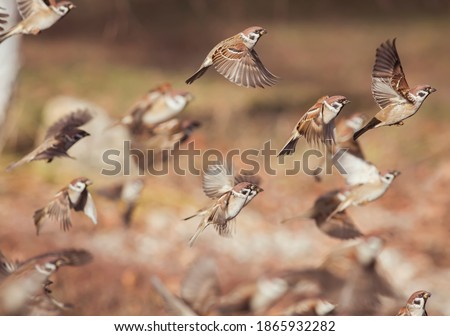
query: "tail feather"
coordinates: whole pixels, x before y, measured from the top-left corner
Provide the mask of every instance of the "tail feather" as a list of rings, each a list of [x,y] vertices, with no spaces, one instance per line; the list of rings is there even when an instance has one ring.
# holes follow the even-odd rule
[[[2,34],[0,34],[0,44],[2,43],[10,37],[11,37],[17,34],[17,32],[13,30],[15,29],[13,28],[11,29],[6,32]]]
[[[207,71],[208,67],[203,67],[203,65],[200,69],[184,82],[187,84],[191,84],[196,80],[199,78]]]
[[[189,247],[192,247],[194,243],[198,237],[205,229],[208,225],[206,224],[205,226],[205,222],[202,221],[202,222],[198,227],[195,233],[194,234],[190,239],[188,245],[189,243]]]
[[[277,156],[278,157],[285,155],[292,155],[295,151],[296,145],[299,139],[299,137],[297,136],[293,136],[284,147]]]
[[[375,127],[379,124],[381,123],[381,121],[374,117],[362,128],[356,132],[354,134],[353,138],[355,141],[363,134],[369,130]]]

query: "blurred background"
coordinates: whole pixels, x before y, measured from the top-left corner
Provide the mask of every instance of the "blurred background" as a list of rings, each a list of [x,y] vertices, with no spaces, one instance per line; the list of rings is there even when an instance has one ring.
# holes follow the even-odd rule
[[[428,304],[429,315],[449,315],[450,239],[450,199],[448,195],[450,180],[449,106],[450,2],[441,0],[403,2],[394,0],[360,1],[278,1],[134,0],[74,0],[77,8],[53,27],[39,35],[22,37],[19,52],[20,68],[5,120],[0,127],[4,146],[0,166],[5,167],[33,149],[63,97],[90,102],[114,121],[125,115],[131,105],[149,90],[166,82],[191,93],[195,98],[181,115],[201,121],[202,127],[190,138],[200,150],[215,148],[225,152],[232,149],[260,148],[269,139],[278,151],[284,145],[300,116],[322,95],[345,95],[352,101],[338,118],[361,112],[368,119],[378,111],[370,90],[371,74],[376,48],[385,40],[397,37],[397,46],[409,85],[430,84],[438,90],[425,101],[419,112],[401,127],[379,128],[360,138],[366,157],[382,171],[396,169],[403,172],[382,199],[367,205],[348,210],[362,232],[382,235],[386,242],[377,264],[398,293],[400,305],[416,290],[425,289],[433,294]],[[150,277],[157,274],[174,293],[178,293],[181,280],[192,262],[202,255],[212,256],[219,267],[218,275],[224,293],[271,272],[319,266],[328,254],[348,243],[327,237],[317,229],[311,220],[280,224],[281,220],[307,210],[322,193],[345,185],[337,172],[317,183],[308,175],[289,176],[261,174],[264,191],[238,216],[235,236],[231,239],[222,238],[211,228],[206,229],[191,249],[186,243],[197,227],[198,220],[182,220],[210,202],[202,192],[200,176],[179,176],[172,172],[165,176],[148,176],[129,229],[121,221],[121,205],[96,195],[96,189],[110,185],[122,179],[101,176],[99,161],[86,163],[83,153],[91,151],[82,141],[69,151],[80,160],[56,160],[50,164],[41,161],[28,164],[11,173],[0,172],[0,250],[12,259],[23,259],[58,248],[72,247],[88,249],[94,256],[94,262],[81,268],[63,269],[55,276],[53,288],[56,298],[75,304],[75,309],[64,313],[71,315],[167,315],[165,307],[150,285]],[[270,32],[258,42],[256,49],[267,68],[282,79],[276,86],[264,89],[245,89],[232,84],[211,69],[190,87],[183,83],[196,70],[215,43],[254,25],[262,26]],[[57,225],[48,225],[36,236],[32,218],[34,211],[49,202],[54,194],[74,178],[85,175],[93,181],[92,191],[100,223],[94,227],[84,215],[72,213],[73,227],[69,232],[60,231]],[[97,129],[97,137],[107,136],[104,129]],[[307,148],[300,141],[297,153]],[[272,158],[277,171],[284,172]]]

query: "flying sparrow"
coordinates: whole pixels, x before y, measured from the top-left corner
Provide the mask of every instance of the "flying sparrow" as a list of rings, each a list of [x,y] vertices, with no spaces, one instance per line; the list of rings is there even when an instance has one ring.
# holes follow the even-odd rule
[[[302,215],[287,219],[281,222],[284,223],[296,219],[313,219],[320,230],[329,236],[340,239],[353,239],[362,236],[362,234],[355,224],[352,218],[347,214],[345,209],[330,216],[336,209],[340,205],[341,201],[339,197],[342,191],[340,190],[333,190],[317,198],[312,208]]]
[[[303,136],[309,144],[319,145],[321,143],[328,145],[331,143],[335,143],[335,138],[334,134],[335,130],[335,125],[334,120],[344,106],[350,102],[345,96],[323,96],[303,115],[292,132],[291,138],[277,156],[289,155],[294,154],[297,142]]]
[[[180,297],[173,294],[168,290],[159,278],[153,277],[151,281],[153,286],[160,296],[163,298],[170,313],[175,315],[190,316],[201,316],[210,315],[215,309],[218,302],[221,291],[217,274],[216,265],[212,259],[205,257],[195,261],[189,268],[181,283]]]
[[[256,88],[257,87],[271,86],[275,84],[279,78],[271,73],[263,64],[255,50],[253,49],[261,36],[267,33],[266,29],[255,26],[250,27],[239,33],[217,44],[209,53],[196,73],[186,80],[186,84],[191,84],[205,73],[209,67],[213,65],[218,72],[231,82],[239,86]]]
[[[19,34],[31,34],[36,35],[42,31],[49,28],[76,7],[75,5],[69,1],[62,1],[57,4],[55,0],[51,0],[48,6],[44,0],[16,0],[17,2],[19,12],[23,19],[23,20],[0,36],[0,43],[12,36]]]
[[[126,115],[120,121],[121,124],[127,127],[132,135],[139,134],[149,128],[153,128],[156,125],[173,117],[182,111],[193,98],[193,97],[189,92],[173,89],[170,84],[166,83],[150,91],[134,104]]]
[[[381,109],[368,123],[368,124],[354,134],[355,140],[370,129],[384,126],[403,125],[403,120],[412,116],[417,112],[428,95],[436,91],[436,89],[428,85],[418,85],[411,89],[406,80],[396,47],[396,39],[391,40],[393,41],[388,40],[377,48],[376,53],[376,58],[372,73],[372,93],[375,100]]]
[[[52,252],[36,256],[23,262],[12,262],[8,260],[0,253],[0,274],[2,271],[4,275],[0,280],[0,313],[14,315],[21,314],[25,314],[29,315],[37,312],[48,314],[71,306],[60,302],[51,295],[51,291],[49,287],[52,283],[48,278],[62,266],[80,266],[89,263],[92,259],[92,255],[85,250],[69,249],[59,251]]]
[[[79,110],[61,118],[48,129],[46,135],[44,142],[31,152],[20,160],[9,165],[6,169],[9,172],[21,165],[37,160],[47,160],[47,162],[51,162],[56,157],[66,157],[73,158],[66,153],[72,146],[80,140],[89,135],[86,131],[78,128],[88,122],[92,119],[92,115],[85,110]]]
[[[335,214],[343,211],[352,205],[355,206],[362,205],[375,200],[383,196],[395,178],[400,175],[400,171],[390,171],[382,175],[373,164],[347,152],[344,152],[338,160],[344,171],[345,172],[340,173],[344,176],[349,187],[343,190],[336,195],[340,202],[334,211],[330,214],[329,218],[333,217]]]
[[[195,233],[188,242],[191,247],[199,235],[208,225],[213,225],[221,236],[230,236],[232,233],[232,221],[240,212],[259,192],[264,190],[259,187],[260,181],[259,177],[247,175],[239,175],[234,178],[223,165],[213,165],[208,168],[203,177],[203,189],[206,195],[215,201],[208,207],[198,211],[195,215],[185,218],[185,220],[198,216],[203,217]]]
[[[413,293],[407,301],[406,305],[399,310],[397,316],[428,316],[426,309],[426,304],[429,297],[431,297],[431,293],[421,290]]]
[[[94,205],[91,194],[88,192],[87,187],[92,184],[91,180],[84,177],[80,177],[71,181],[69,185],[60,190],[54,197],[52,201],[43,208],[36,210],[33,217],[37,235],[38,235],[43,224],[48,220],[54,221],[58,222],[64,231],[69,230],[72,225],[70,217],[70,210],[79,211],[83,211],[91,220],[95,224],[97,224],[97,217],[95,205]]]
[[[129,227],[131,223],[131,219],[139,198],[142,192],[144,185],[144,180],[140,178],[136,178],[132,179],[129,179],[123,182],[96,190],[97,194],[106,198],[110,200],[117,201],[122,201],[125,205],[125,209],[122,215],[122,219],[125,226]]]

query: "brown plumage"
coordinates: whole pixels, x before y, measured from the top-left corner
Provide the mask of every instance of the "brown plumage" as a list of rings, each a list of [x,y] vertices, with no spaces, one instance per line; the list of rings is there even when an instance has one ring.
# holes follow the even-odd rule
[[[375,62],[372,72],[372,94],[376,102],[381,110],[362,128],[353,135],[355,140],[370,129],[384,126],[399,125],[403,125],[403,120],[411,117],[417,112],[428,95],[436,91],[436,89],[428,85],[418,85],[412,88],[408,85],[396,47],[396,38],[383,43],[377,48]]]
[[[420,290],[415,292],[411,295],[407,301],[406,305],[399,310],[397,316],[428,316],[426,309],[426,304],[429,297],[431,297],[431,292]]]
[[[48,205],[43,208],[36,210],[33,217],[37,235],[39,235],[41,228],[47,220],[55,221],[59,223],[62,229],[65,231],[69,230],[72,225],[70,217],[70,212],[73,208],[74,211],[83,211],[91,220],[95,225],[97,222],[96,209],[91,196],[87,189],[87,186],[93,184],[90,180],[84,177],[79,177],[81,178],[74,179],[70,184],[59,191]]]
[[[60,313],[62,310],[71,307],[71,305],[59,302],[51,294],[50,286],[52,282],[49,278],[54,273],[61,267],[66,266],[81,266],[88,263],[92,260],[92,256],[87,250],[67,249],[52,252],[36,256],[22,262],[12,262],[8,260],[0,253],[0,273],[4,275],[0,279],[0,313],[11,315],[32,315],[39,314],[52,315]]]
[[[336,209],[340,203],[339,195],[342,190],[333,190],[317,198],[312,208],[302,215],[284,220],[283,223],[296,219],[313,219],[320,230],[324,233],[331,237],[341,239],[350,239],[362,236],[362,234],[355,224],[352,218],[347,214],[345,210],[336,213],[330,217],[330,216]]]
[[[256,27],[250,27],[239,33],[217,44],[209,53],[196,73],[186,80],[186,84],[191,84],[203,75],[209,67],[213,65],[217,71],[231,82],[240,86],[252,88],[270,86],[275,85],[279,78],[271,73],[263,64],[255,50],[253,48],[261,36],[267,33],[264,28]]]
[[[55,157],[65,157],[72,158],[67,152],[72,146],[80,140],[89,135],[90,134],[78,127],[82,126],[92,119],[92,115],[87,110],[79,110],[61,118],[48,129],[46,135],[44,142],[31,152],[20,160],[9,165],[6,169],[9,172],[21,165],[37,160],[47,160],[47,162],[51,162]]]

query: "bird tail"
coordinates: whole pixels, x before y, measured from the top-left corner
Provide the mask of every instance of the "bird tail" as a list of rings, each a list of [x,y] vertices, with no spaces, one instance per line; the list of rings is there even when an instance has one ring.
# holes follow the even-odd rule
[[[196,80],[199,78],[207,71],[208,67],[203,67],[203,65],[200,69],[184,82],[187,84],[191,84]]]
[[[283,148],[277,156],[278,157],[286,155],[292,155],[295,151],[296,146],[298,141],[300,137],[297,135],[295,135],[291,137],[291,138],[288,142]]]
[[[42,221],[45,216],[45,208],[41,208],[41,209],[36,210],[33,216],[34,222],[35,228],[36,226],[36,234],[39,235],[40,230],[42,226]]]
[[[196,231],[192,237],[190,239],[188,245],[189,243],[189,247],[192,247],[194,243],[198,237],[204,230],[208,225],[203,221],[202,221],[198,227]]]
[[[300,219],[310,219],[315,217],[315,212],[313,207],[305,212],[299,215],[289,218],[282,220],[281,223],[284,224],[293,220]]]
[[[355,141],[363,134],[369,130],[375,127],[379,124],[381,123],[381,121],[374,117],[362,128],[356,132],[354,134],[353,138]]]
[[[0,34],[0,44],[2,43],[10,37],[11,37],[17,34],[17,32],[13,29],[15,28],[11,29],[2,34]]]

